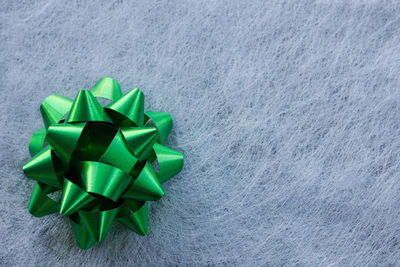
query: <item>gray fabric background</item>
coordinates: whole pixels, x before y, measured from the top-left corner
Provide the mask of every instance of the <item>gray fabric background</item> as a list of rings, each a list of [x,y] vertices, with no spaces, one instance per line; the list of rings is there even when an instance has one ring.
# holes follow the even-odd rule
[[[358,266],[399,264],[400,258],[400,5],[391,2],[283,1],[107,1],[85,4],[80,1],[2,1],[0,5],[0,102],[0,265],[157,265],[219,265]],[[161,201],[150,204],[149,236],[141,237],[115,222],[105,241],[86,251],[77,248],[67,219],[56,214],[38,219],[31,216],[26,209],[34,182],[24,177],[21,168],[29,158],[28,141],[34,130],[43,126],[38,106],[46,96],[56,93],[73,98],[79,89],[88,89],[104,75],[116,78],[125,92],[134,87],[140,88],[146,95],[145,109],[171,113],[175,124],[167,145],[185,154],[184,171],[163,185],[167,193]]]

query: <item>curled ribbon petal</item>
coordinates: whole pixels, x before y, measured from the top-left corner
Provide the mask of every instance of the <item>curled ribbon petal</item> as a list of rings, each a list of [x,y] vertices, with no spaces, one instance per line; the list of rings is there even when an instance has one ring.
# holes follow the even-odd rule
[[[45,127],[48,128],[49,125],[59,123],[67,112],[70,110],[72,104],[72,100],[63,96],[58,95],[54,94],[55,95],[51,95],[44,100],[41,105],[40,108]]]
[[[58,95],[51,95],[44,100],[40,107],[45,127],[36,131],[29,142],[29,151],[32,157],[23,167],[24,175],[36,181],[28,207],[29,212],[38,218],[56,212],[68,217],[78,246],[82,249],[89,249],[94,243],[103,241],[113,221],[119,222],[140,235],[146,235],[148,231],[148,221],[147,201],[158,201],[165,193],[161,184],[181,171],[183,164],[183,155],[163,145],[172,127],[172,119],[169,114],[162,112],[144,112],[144,94],[136,88],[123,95],[118,83],[113,78],[101,78],[91,90],[80,90],[74,100]],[[103,108],[98,101],[98,96],[112,101]],[[61,198],[55,201],[51,194],[59,191]],[[158,162],[158,171],[153,170],[151,163]]]

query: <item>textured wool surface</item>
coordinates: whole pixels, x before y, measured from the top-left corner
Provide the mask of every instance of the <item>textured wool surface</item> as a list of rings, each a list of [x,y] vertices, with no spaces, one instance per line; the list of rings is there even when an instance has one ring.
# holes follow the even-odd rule
[[[3,1],[0,6],[0,96],[1,102],[0,123],[0,265],[106,265],[243,265],[354,266],[398,264],[400,260],[400,5],[391,2],[239,1],[109,1],[87,4],[76,1]],[[28,143],[31,134],[43,125],[38,107],[44,98],[54,93],[73,98],[80,89],[90,89],[99,78],[107,76],[117,79],[125,92],[137,86],[145,93],[145,109],[170,113],[174,120],[174,127],[166,145],[185,154],[185,166],[181,173],[164,184],[166,194],[160,201],[151,203],[149,211],[149,235],[142,237],[115,222],[106,239],[85,252],[77,247],[67,218],[56,214],[36,219],[26,210],[34,182],[24,177],[21,166],[29,160]]]

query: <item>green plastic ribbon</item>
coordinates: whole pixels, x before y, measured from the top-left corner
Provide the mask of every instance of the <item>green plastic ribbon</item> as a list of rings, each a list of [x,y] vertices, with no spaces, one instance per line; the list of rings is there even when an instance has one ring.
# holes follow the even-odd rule
[[[136,88],[123,95],[117,82],[110,78],[103,78],[90,90],[81,90],[74,100],[58,95],[51,95],[44,100],[40,107],[45,127],[37,131],[33,134],[29,143],[29,149],[32,159],[23,166],[24,175],[36,181],[28,207],[29,212],[36,217],[40,217],[57,212],[69,218],[78,246],[83,249],[89,249],[96,241],[101,242],[105,237],[114,219],[142,236],[148,233],[148,210],[147,201],[157,201],[165,194],[161,184],[180,172],[183,166],[183,155],[163,145],[172,127],[172,119],[169,114],[162,112],[144,112],[144,94]],[[106,107],[101,106],[97,98],[104,98],[112,101]],[[60,199],[56,201],[52,194],[58,191],[62,192]],[[152,165],[158,167],[156,172]]]

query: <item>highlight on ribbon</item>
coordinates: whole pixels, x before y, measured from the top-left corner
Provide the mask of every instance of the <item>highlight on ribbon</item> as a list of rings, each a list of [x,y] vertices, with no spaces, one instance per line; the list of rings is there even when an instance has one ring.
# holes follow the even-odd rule
[[[58,95],[51,95],[42,102],[40,109],[45,127],[36,131],[32,136],[29,143],[29,151],[32,157],[23,167],[23,171],[26,176],[36,181],[28,207],[29,212],[38,218],[56,212],[68,217],[78,245],[82,249],[89,249],[96,241],[101,242],[105,237],[114,219],[142,236],[148,233],[148,210],[147,201],[157,201],[165,194],[161,184],[180,172],[183,166],[183,155],[163,145],[172,127],[172,119],[169,114],[162,112],[144,112],[144,94],[136,88],[123,95],[118,83],[113,78],[101,78],[91,90],[80,90],[74,100]],[[101,106],[97,98],[104,98],[112,101],[106,107]],[[62,191],[61,197],[57,202],[49,195],[57,191]],[[153,169],[152,164],[158,166],[157,170]]]

